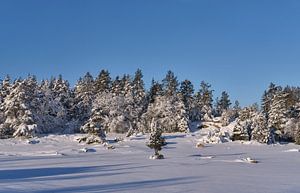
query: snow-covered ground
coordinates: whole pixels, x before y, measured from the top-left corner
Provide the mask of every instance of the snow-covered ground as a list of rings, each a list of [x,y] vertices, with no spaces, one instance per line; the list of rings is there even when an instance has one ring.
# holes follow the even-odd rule
[[[26,140],[14,139],[0,140],[0,192],[6,193],[13,192],[47,192],[51,193],[58,192],[127,192],[131,193],[138,192],[164,192],[231,193],[300,193],[300,147],[293,144],[271,146],[253,143],[243,144],[239,142],[231,142],[220,144],[208,144],[203,148],[196,148],[198,133],[190,134],[166,134],[168,145],[161,151],[166,159],[162,160],[152,160],[148,159],[154,152],[145,145],[148,136],[138,136],[128,140],[112,144],[117,148],[108,150],[101,145],[89,145],[79,144],[75,139],[81,135],[52,135],[40,138],[30,143]],[[260,163],[255,164],[247,162],[248,157],[255,159]],[[113,135],[108,138],[113,140]]]

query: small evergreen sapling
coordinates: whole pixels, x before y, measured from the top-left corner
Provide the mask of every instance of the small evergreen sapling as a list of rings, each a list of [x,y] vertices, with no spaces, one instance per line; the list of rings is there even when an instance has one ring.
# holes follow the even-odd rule
[[[106,136],[101,123],[103,122],[102,113],[101,109],[93,109],[91,118],[87,121],[87,123],[80,128],[81,131],[85,133],[88,133],[88,136],[83,138],[79,139],[79,142],[83,142],[83,141],[89,144],[97,143],[102,144],[106,142]]]
[[[147,144],[148,147],[152,149],[154,149],[155,153],[153,156],[150,156],[150,159],[164,159],[164,156],[161,154],[159,154],[159,151],[161,151],[162,147],[164,144],[165,143],[164,138],[161,137],[162,133],[162,129],[158,126],[157,127],[157,122],[154,122],[154,119],[152,119],[151,128],[151,132],[149,142]]]

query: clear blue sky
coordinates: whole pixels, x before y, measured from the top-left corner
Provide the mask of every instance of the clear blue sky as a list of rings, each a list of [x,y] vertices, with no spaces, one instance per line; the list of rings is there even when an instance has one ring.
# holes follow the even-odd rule
[[[61,74],[73,84],[81,76],[89,70],[94,76],[103,68],[108,69],[114,77],[118,74],[129,73],[133,74],[137,68],[141,68],[145,76],[145,81],[149,84],[152,78],[162,79],[168,69],[173,70],[181,80],[188,77],[198,89],[201,79],[211,83],[215,91],[215,96],[219,95],[222,90],[227,90],[233,100],[239,99],[244,106],[259,101],[263,91],[271,81],[283,85],[300,85],[300,1],[294,0],[123,0],[0,0],[0,78],[9,73],[12,77],[25,76],[29,73],[37,75],[39,79]]]

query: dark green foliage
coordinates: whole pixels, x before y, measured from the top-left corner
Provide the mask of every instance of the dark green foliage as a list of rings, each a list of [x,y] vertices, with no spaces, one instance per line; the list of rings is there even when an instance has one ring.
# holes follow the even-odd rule
[[[152,81],[150,89],[148,95],[148,101],[149,103],[153,103],[155,99],[156,96],[162,95],[162,90],[163,92],[162,86],[161,84],[153,79],[152,80]]]
[[[164,95],[169,96],[173,96],[177,94],[178,86],[179,84],[177,78],[172,71],[168,71],[165,78],[163,79],[162,83],[163,87]]]
[[[217,98],[216,101],[215,112],[216,116],[220,116],[224,111],[228,110],[231,104],[228,93],[225,91],[223,91],[220,98],[221,99]]]
[[[150,138],[148,143],[147,144],[148,147],[152,149],[154,149],[155,154],[153,155],[156,157],[160,155],[159,152],[160,151],[162,150],[162,146],[166,143],[165,142],[164,138],[162,138],[162,129],[158,126],[156,122],[154,122],[154,119],[152,119],[151,130]]]
[[[94,89],[96,93],[108,92],[110,89],[111,84],[111,80],[110,73],[106,70],[101,70],[101,71],[95,81],[94,85],[95,89]]]
[[[211,85],[203,81],[202,81],[200,85],[200,89],[197,93],[196,96],[196,100],[197,106],[200,110],[201,116],[201,120],[205,121],[209,121],[212,120],[212,112],[213,94],[213,90],[211,89]]]

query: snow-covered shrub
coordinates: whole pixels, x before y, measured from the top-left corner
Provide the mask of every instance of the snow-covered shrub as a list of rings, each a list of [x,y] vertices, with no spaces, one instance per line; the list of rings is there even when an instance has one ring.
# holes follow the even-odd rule
[[[221,115],[221,120],[222,126],[226,126],[233,122],[238,116],[236,110],[232,109],[230,109],[223,111],[223,113]]]
[[[214,144],[223,143],[231,141],[230,138],[231,137],[229,132],[225,130],[218,128],[211,129],[211,127],[208,132],[198,140],[198,143],[203,144]]]

